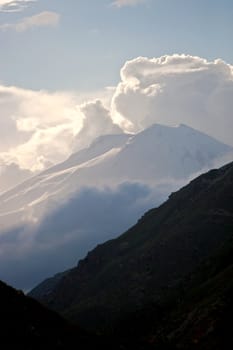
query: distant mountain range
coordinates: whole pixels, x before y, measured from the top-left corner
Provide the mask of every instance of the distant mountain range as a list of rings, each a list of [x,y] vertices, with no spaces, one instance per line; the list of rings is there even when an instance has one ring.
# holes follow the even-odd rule
[[[74,154],[67,160],[28,180],[0,196],[0,242],[2,249],[0,253],[0,278],[20,288],[27,289],[44,278],[60,270],[64,270],[71,266],[97,244],[115,237],[135,223],[137,219],[147,210],[162,203],[172,191],[176,190],[198,174],[214,166],[219,160],[232,152],[233,148],[183,124],[177,127],[170,127],[157,124],[135,135],[123,134],[101,136],[89,147]]]
[[[118,238],[100,245],[92,251],[72,269],[44,282],[31,291],[30,295],[86,328],[101,332],[124,332],[124,323],[128,336],[131,328],[138,327],[146,332],[154,334],[160,332],[160,340],[165,331],[172,341],[188,345],[182,348],[192,348],[196,340],[201,342],[210,336],[208,332],[222,332],[221,327],[221,317],[232,317],[227,308],[233,305],[230,296],[233,290],[232,278],[233,274],[232,260],[233,238],[233,162],[217,170],[212,170],[196,179],[177,192],[172,194],[168,200],[158,208],[150,210],[140,219],[136,225]],[[157,323],[162,321],[165,312],[167,318],[171,311],[175,316],[171,316],[168,323],[164,323],[160,329]],[[225,329],[229,337],[229,326],[232,330],[232,323]],[[213,349],[207,346],[202,349]]]

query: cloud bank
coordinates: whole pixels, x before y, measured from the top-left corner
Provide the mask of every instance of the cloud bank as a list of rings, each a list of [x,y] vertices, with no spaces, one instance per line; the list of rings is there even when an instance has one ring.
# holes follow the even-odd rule
[[[15,23],[7,23],[0,26],[0,30],[4,31],[9,30],[14,30],[17,32],[24,32],[30,29],[37,27],[56,27],[58,24],[60,19],[60,15],[58,13],[49,11],[45,11],[38,14],[28,17],[23,18],[23,19]]]
[[[67,203],[45,217],[38,227],[20,227],[16,228],[4,235],[0,235],[0,278],[12,285],[17,286],[17,288],[29,289],[38,284],[41,280],[54,274],[77,264],[78,260],[86,255],[87,251],[94,248],[99,243],[115,237],[137,221],[137,220],[145,211],[153,206],[162,202],[173,188],[172,186],[159,188],[154,189],[145,184],[135,183],[124,183],[114,188],[105,188],[100,189],[93,187],[88,187],[82,188],[78,196],[70,199]]]

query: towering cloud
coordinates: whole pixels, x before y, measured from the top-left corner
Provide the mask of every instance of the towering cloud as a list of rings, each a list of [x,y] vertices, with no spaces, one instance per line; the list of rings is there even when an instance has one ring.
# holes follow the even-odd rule
[[[112,113],[116,119],[120,117],[121,121],[126,119],[128,123],[128,128],[135,131],[140,130],[156,122],[169,125],[184,123],[213,136],[229,144],[233,144],[232,134],[233,126],[232,109],[233,111],[233,67],[220,59],[210,62],[202,58],[186,55],[176,55],[154,58],[139,57],[130,61],[126,62],[121,71],[121,81],[117,87],[116,92],[112,101]]]

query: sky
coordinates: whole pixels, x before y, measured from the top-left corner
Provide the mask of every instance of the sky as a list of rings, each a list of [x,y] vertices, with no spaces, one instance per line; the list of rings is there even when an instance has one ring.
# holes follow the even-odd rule
[[[0,61],[0,80],[3,84],[33,89],[93,91],[117,84],[119,80],[119,71],[125,61],[139,56],[158,57],[167,54],[184,53],[202,57],[212,60],[220,57],[228,63],[233,63],[233,51],[231,43],[233,32],[233,4],[231,0],[143,0],[124,0],[120,1],[104,0],[48,0],[20,1],[0,0],[0,45],[1,50]]]
[[[233,86],[233,50],[232,45],[233,23],[233,2],[228,0],[52,0],[0,0],[0,192],[31,175],[65,159],[73,152],[89,145],[97,136],[108,133],[137,132],[156,122],[169,125],[183,123],[202,131],[228,144],[233,144],[232,135],[233,122],[231,118]]]

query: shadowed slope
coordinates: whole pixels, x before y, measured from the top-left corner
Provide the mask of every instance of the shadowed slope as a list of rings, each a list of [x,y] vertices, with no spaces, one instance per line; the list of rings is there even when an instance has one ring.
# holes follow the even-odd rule
[[[143,309],[148,303],[158,304],[189,274],[196,269],[201,262],[215,252],[218,247],[233,234],[233,162],[217,170],[213,170],[195,179],[188,185],[170,196],[169,200],[161,206],[146,213],[135,226],[118,238],[99,246],[87,255],[85,259],[79,262],[78,266],[63,276],[54,287],[43,294],[43,290],[35,288],[30,294],[51,307],[60,311],[68,317],[91,329],[103,329],[107,328],[132,311]]]

